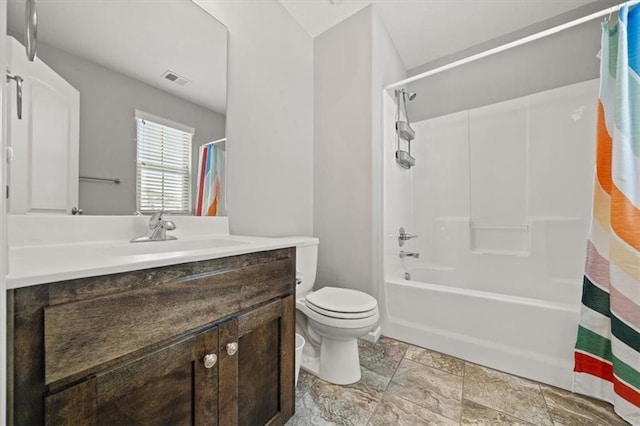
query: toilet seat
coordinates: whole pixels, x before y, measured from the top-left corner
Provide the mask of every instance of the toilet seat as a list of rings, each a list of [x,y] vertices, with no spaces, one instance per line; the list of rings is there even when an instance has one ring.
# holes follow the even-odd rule
[[[335,318],[346,319],[360,319],[370,317],[377,313],[377,302],[375,298],[365,293],[356,290],[332,287],[325,287],[307,295],[305,299],[305,303],[308,308],[320,314]]]
[[[347,330],[352,329],[357,329],[371,327],[379,321],[379,314],[377,309],[374,310],[373,315],[368,317],[355,319],[341,318],[322,314],[310,308],[302,298],[296,302],[296,308],[309,319],[323,325]]]
[[[319,323],[345,328],[358,328],[377,321],[379,318],[377,303],[376,299],[365,293],[355,290],[331,287],[325,287],[317,291],[311,293],[301,300],[299,308],[307,315]]]
[[[342,312],[338,312],[326,309],[321,308],[307,301],[306,300],[305,304],[307,308],[320,314],[329,317],[340,319],[361,319],[370,317],[375,315],[379,311],[375,308],[369,311],[361,312],[350,313]]]

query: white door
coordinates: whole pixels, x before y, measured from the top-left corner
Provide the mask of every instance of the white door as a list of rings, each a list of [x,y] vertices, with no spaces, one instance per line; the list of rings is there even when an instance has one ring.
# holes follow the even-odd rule
[[[7,37],[9,66],[9,72],[23,78],[22,93],[22,118],[18,120],[17,101],[17,87],[14,81],[9,82],[10,101],[8,106],[9,124],[9,141],[14,154],[9,167],[9,211],[14,214],[35,213],[52,213],[69,214],[74,206],[78,206],[79,105],[80,101],[79,92],[38,58],[33,62],[29,62],[26,57],[24,48],[14,37]]]

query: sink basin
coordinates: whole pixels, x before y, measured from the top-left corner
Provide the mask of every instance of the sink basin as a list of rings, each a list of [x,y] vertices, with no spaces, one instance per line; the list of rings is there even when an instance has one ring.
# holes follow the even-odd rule
[[[124,256],[152,254],[201,250],[225,248],[250,244],[246,241],[224,238],[210,238],[212,239],[182,240],[173,240],[131,243],[115,246],[105,247],[104,250],[112,255],[119,255]]]

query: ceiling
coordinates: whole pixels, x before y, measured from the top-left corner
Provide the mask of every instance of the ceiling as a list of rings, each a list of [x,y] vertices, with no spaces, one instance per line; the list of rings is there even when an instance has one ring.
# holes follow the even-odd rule
[[[458,52],[570,11],[596,0],[394,0],[279,0],[289,12],[311,36],[315,37],[368,5],[372,4],[382,19],[405,65],[408,70],[418,66]]]
[[[227,31],[224,26],[190,0],[151,1],[95,0],[38,0],[38,40],[131,77],[222,114],[226,111]],[[8,5],[8,20],[9,32],[15,34],[20,39],[24,29],[24,0],[9,0]],[[191,81],[184,86],[180,86],[162,77],[168,69]]]

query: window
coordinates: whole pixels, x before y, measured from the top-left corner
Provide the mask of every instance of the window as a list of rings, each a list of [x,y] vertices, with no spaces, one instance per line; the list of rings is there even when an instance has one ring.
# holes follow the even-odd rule
[[[191,214],[191,146],[194,129],[141,111],[136,110],[137,156],[137,182],[136,209],[142,213],[162,211],[175,214]]]

